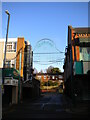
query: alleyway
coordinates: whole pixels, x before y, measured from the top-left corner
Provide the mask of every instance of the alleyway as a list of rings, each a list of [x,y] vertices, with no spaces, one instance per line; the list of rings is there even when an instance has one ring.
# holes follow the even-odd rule
[[[82,118],[80,117],[84,118],[88,117],[88,106],[86,104],[82,106],[83,105],[79,106],[78,106],[74,108],[72,104],[71,105],[71,100],[63,95],[64,94],[54,93],[43,93],[40,98],[39,98],[35,100],[29,100],[29,99],[25,101],[22,102],[22,103],[15,106],[14,106],[7,111],[5,112],[4,110],[3,115],[3,119],[13,119],[11,120],[19,118],[20,119],[34,118],[35,119],[40,118],[38,119],[43,118],[49,118],[53,119],[60,118],[58,119],[64,118],[62,119],[71,118],[79,118],[77,117]]]

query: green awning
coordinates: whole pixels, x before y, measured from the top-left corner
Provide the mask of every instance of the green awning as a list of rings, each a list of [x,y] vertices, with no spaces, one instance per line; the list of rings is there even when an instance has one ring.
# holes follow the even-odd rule
[[[19,71],[13,68],[4,68],[3,71],[3,77],[13,77],[13,79],[19,79],[20,75]]]

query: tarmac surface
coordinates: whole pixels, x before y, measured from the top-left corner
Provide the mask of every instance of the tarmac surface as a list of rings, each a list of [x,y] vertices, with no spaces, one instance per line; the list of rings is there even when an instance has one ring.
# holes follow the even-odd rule
[[[2,120],[13,119],[11,120],[18,119],[31,119],[29,120],[34,119],[56,119],[54,120],[59,119],[59,120],[62,119],[74,119],[72,118],[78,119],[76,118],[85,119],[83,118],[87,119],[88,118],[90,113],[89,110],[89,103],[86,101],[77,103],[76,105],[73,105],[71,100],[69,98],[62,94],[58,93],[43,93],[39,98],[35,99],[28,99],[24,101],[23,102],[16,105],[14,105],[6,109],[3,108],[3,115]]]

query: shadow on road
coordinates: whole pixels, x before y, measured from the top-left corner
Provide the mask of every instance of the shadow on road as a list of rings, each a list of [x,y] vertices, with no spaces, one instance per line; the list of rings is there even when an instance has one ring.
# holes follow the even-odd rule
[[[39,118],[44,119],[65,119],[67,118],[69,119],[76,118],[74,119],[79,118],[88,118],[89,113],[88,108],[89,106],[88,102],[84,101],[86,102],[80,102],[78,103],[74,106],[72,103],[71,99],[70,99],[64,95],[59,93],[43,93],[39,98],[29,99],[22,101],[22,103],[17,104],[19,105],[14,105],[5,110],[4,108],[3,111],[3,120],[12,119],[12,120],[15,119],[41,119]]]

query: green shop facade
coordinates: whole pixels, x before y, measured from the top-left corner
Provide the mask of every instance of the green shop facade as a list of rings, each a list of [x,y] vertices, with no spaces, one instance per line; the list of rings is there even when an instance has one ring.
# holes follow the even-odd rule
[[[8,104],[8,105],[11,104],[17,104],[19,100],[20,88],[20,83],[19,85],[20,81],[20,75],[19,71],[14,68],[3,68],[2,71],[2,82],[4,91],[2,95],[2,101],[3,105]]]

